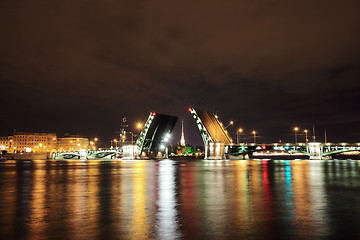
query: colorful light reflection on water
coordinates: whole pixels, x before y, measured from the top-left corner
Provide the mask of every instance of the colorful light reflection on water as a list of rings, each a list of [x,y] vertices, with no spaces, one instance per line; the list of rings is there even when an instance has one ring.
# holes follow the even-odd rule
[[[235,239],[239,238],[252,239],[360,239],[360,160],[329,160],[319,161],[297,160],[237,160],[230,161],[210,160],[108,161],[93,160],[84,162],[76,160],[62,161],[9,161],[0,164],[0,239]]]

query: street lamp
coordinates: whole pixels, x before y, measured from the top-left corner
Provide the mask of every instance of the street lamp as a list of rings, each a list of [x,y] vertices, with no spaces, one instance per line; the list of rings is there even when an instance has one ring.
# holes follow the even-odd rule
[[[137,126],[137,131],[135,132],[139,135],[137,137],[139,138],[141,132],[143,127],[142,123],[138,123]]]
[[[240,127],[237,132],[237,143],[239,143],[240,137],[239,136],[243,131],[242,127],[241,129]]]
[[[94,149],[96,149],[96,143],[98,140],[99,139],[95,137],[94,140]]]
[[[115,145],[116,150],[117,148],[117,141],[118,140],[114,139]]]
[[[295,144],[297,144],[297,131],[300,129],[297,127],[294,128],[295,136]]]
[[[134,136],[133,132],[128,132],[131,133],[131,145],[133,145],[133,140]]]
[[[256,144],[256,131],[253,131],[252,133],[254,136],[254,144]]]
[[[223,129],[227,129],[231,124],[232,126],[234,122],[233,121],[229,121],[231,122]]]
[[[308,135],[307,137],[308,130],[304,130],[306,136],[305,141],[307,144],[308,140]]]

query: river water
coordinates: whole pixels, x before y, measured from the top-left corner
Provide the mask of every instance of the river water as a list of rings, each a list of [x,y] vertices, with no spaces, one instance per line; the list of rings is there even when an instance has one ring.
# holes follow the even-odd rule
[[[320,161],[298,160],[165,160],[151,161],[93,160],[89,161],[73,160],[64,161],[48,160],[36,160],[32,161],[9,161],[0,163],[0,239],[171,239],[360,239],[360,160],[324,160]]]

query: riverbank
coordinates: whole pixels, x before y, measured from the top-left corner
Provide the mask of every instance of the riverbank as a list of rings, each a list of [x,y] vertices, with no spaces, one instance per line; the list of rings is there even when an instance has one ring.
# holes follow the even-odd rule
[[[7,153],[4,157],[9,160],[45,160],[50,158],[50,152],[45,152],[43,153]]]

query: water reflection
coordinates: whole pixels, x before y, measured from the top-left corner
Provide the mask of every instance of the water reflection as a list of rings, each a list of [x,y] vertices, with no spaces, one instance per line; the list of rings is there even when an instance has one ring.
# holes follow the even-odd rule
[[[329,160],[325,161],[287,160],[197,161],[176,161],[172,160],[150,161],[71,161],[10,161],[0,166],[0,239],[7,239],[225,239],[244,238],[267,239],[299,239],[340,238],[355,239],[360,236],[360,161],[352,160]]]
[[[179,226],[179,223],[177,219],[177,208],[176,210],[177,202],[176,197],[175,174],[175,169],[174,162],[166,160],[159,163],[158,182],[158,195],[157,204],[158,210],[157,217],[158,221],[157,236],[162,239],[180,238],[180,236],[177,230]]]

